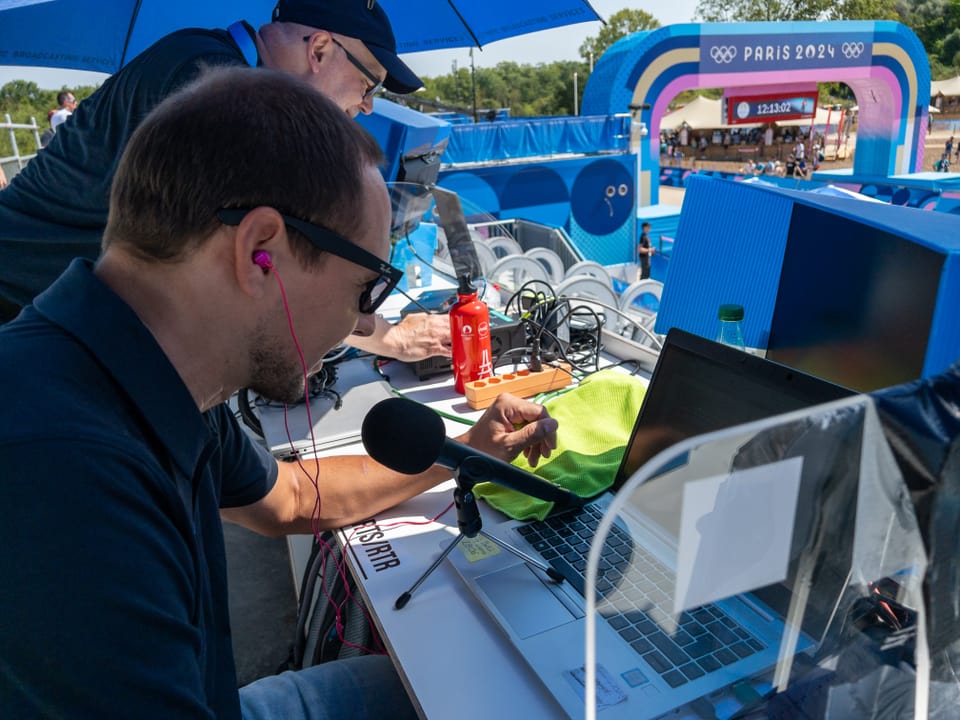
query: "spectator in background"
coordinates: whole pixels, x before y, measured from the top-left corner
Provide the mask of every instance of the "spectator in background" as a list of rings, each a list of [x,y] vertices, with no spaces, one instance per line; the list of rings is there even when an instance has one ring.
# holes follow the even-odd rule
[[[57,100],[59,107],[50,119],[51,128],[55,131],[58,126],[67,120],[76,108],[78,104],[73,93],[68,91],[61,91],[57,96]]]
[[[41,135],[39,140],[41,149],[42,148],[46,147],[53,138],[56,132],[53,123],[53,118],[57,111],[55,110],[50,110],[47,115],[48,127]]]
[[[639,279],[646,279],[650,277],[651,261],[651,257],[655,251],[651,244],[649,236],[651,225],[649,222],[643,222],[641,226],[641,233],[638,245],[638,256],[640,267],[640,272]]]
[[[786,162],[784,166],[784,177],[793,177],[796,171],[797,163],[795,155],[792,153],[789,154]]]

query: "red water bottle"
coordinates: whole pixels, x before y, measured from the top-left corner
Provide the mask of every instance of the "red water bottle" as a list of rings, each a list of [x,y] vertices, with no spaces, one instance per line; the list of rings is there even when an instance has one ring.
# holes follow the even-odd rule
[[[477,291],[471,283],[469,275],[459,276],[458,299],[450,311],[452,354],[452,360],[456,392],[463,394],[465,390],[465,383],[493,376],[492,369],[489,311],[487,305],[478,299]]]

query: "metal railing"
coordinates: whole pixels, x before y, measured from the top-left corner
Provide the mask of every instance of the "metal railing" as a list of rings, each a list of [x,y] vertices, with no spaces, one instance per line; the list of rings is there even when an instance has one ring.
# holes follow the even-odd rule
[[[0,123],[0,130],[6,130],[8,134],[9,144],[12,154],[7,156],[0,156],[0,165],[4,170],[8,180],[25,166],[29,161],[35,157],[41,146],[40,141],[40,129],[34,117],[30,117],[30,123],[14,123],[9,114],[4,114],[4,121]],[[35,145],[34,152],[27,154],[22,154],[16,137],[16,130],[27,130],[32,132]]]
[[[523,219],[506,219],[475,223],[469,223],[470,227],[475,229],[486,228],[488,237],[494,237],[505,233],[513,238],[521,247],[524,251],[540,247],[547,248],[557,253],[563,262],[565,269],[586,258],[572,242],[565,230],[561,227],[544,225],[540,223]]]

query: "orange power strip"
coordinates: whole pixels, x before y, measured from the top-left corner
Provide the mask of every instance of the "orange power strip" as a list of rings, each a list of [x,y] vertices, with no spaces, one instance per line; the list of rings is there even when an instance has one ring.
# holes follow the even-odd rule
[[[501,375],[465,383],[465,394],[468,405],[473,409],[482,409],[492,404],[501,393],[507,392],[520,397],[530,397],[542,392],[565,387],[572,383],[571,365],[560,363],[556,366],[544,366],[542,370],[537,372],[527,369],[519,370]]]

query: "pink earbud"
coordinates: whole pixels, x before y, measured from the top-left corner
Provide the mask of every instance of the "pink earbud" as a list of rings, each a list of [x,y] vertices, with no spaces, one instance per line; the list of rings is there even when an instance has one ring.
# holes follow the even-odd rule
[[[253,263],[262,268],[265,272],[273,268],[270,254],[268,252],[261,250],[253,252],[252,259]]]

